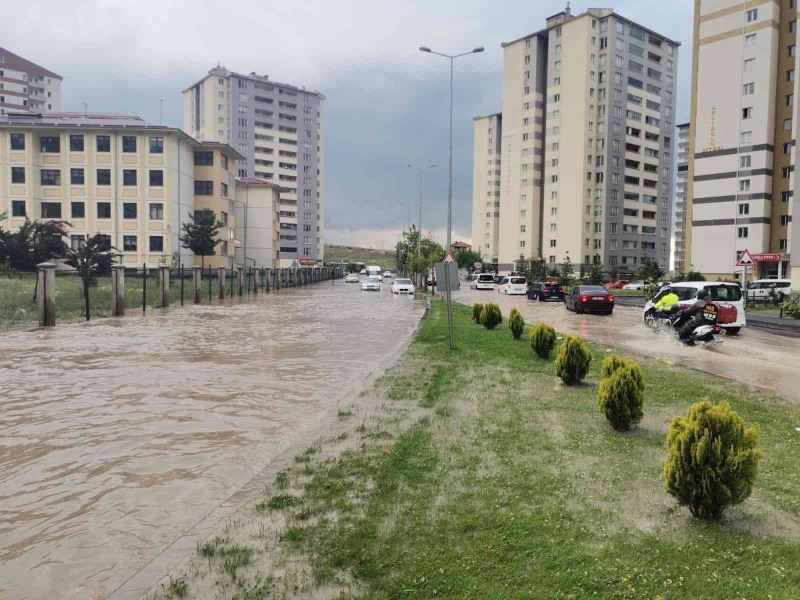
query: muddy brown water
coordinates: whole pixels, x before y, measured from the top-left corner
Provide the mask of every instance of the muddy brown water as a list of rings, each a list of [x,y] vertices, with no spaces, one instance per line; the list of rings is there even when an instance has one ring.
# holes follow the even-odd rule
[[[0,599],[106,598],[262,470],[276,455],[316,433],[323,414],[335,413],[336,400],[351,384],[403,349],[424,311],[424,300],[360,291],[358,285],[340,282],[263,295],[235,305],[200,306],[36,331],[3,334],[0,374]]]
[[[469,304],[476,302],[497,301],[505,316],[514,307],[518,308],[528,324],[541,319],[553,325],[559,332],[574,333],[609,347],[639,355],[671,362],[716,375],[747,385],[761,388],[795,402],[800,402],[800,339],[777,335],[761,329],[744,328],[739,336],[720,336],[719,343],[703,347],[686,347],[667,332],[654,333],[642,323],[642,308],[617,306],[612,316],[582,314],[566,311],[562,303],[541,303],[527,300],[525,296],[506,296],[491,290],[471,290],[462,284],[462,289],[453,295],[455,300]]]

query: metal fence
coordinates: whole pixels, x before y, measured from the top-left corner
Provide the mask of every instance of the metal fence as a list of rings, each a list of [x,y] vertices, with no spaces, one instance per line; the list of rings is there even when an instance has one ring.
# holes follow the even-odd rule
[[[14,327],[35,325],[39,320],[39,308],[36,300],[37,272],[6,271],[0,271],[0,327]]]

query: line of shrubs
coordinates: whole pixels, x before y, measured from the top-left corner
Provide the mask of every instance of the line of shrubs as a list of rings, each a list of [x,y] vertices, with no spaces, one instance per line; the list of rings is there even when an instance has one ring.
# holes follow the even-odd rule
[[[683,506],[688,506],[693,517],[704,519],[719,519],[727,508],[743,501],[750,496],[762,453],[758,447],[759,431],[753,427],[746,427],[743,418],[724,401],[716,404],[705,398],[691,405],[686,415],[672,418],[667,437],[667,456],[663,471],[666,490]],[[628,431],[639,423],[643,417],[645,383],[642,369],[637,362],[613,354],[606,357],[601,366],[601,379],[598,390],[598,408],[616,431]],[[592,360],[592,353],[588,345],[579,335],[568,335],[562,340],[554,361],[555,373],[565,385],[577,385],[587,376]],[[557,335],[552,325],[537,321],[530,329],[528,339],[533,352],[541,359],[548,359],[556,347]],[[473,304],[473,320],[492,330],[502,322],[502,314],[497,304]],[[520,339],[524,330],[524,318],[513,308],[508,321],[514,340]]]

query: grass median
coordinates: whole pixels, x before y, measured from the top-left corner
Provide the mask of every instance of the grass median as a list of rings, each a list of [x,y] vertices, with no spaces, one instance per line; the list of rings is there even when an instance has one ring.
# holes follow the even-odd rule
[[[294,466],[280,474],[253,514],[276,526],[283,585],[270,578],[269,593],[276,597],[306,596],[313,589],[340,589],[343,597],[376,598],[774,598],[797,598],[800,593],[800,449],[800,406],[701,374],[653,361],[642,361],[647,386],[642,424],[629,434],[614,432],[596,408],[600,364],[607,349],[593,346],[594,358],[586,384],[564,388],[553,375],[553,361],[536,358],[525,339],[514,342],[505,322],[493,332],[471,322],[469,306],[453,305],[457,350],[447,352],[445,311],[438,299],[406,354],[367,392],[379,401],[362,419],[357,408],[340,411],[341,428],[296,458]],[[764,455],[752,497],[714,524],[695,521],[663,491],[662,471],[669,421],[703,396],[729,401],[748,423],[759,426]],[[234,576],[239,585],[251,585],[278,572],[258,557],[266,547],[263,522],[249,540],[232,534],[231,541],[254,548],[253,563]],[[287,586],[286,563],[309,575]],[[223,565],[208,564],[210,571],[224,574]]]

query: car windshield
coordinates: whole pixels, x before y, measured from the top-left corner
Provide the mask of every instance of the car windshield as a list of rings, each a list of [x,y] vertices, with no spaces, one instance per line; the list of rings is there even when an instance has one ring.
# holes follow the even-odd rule
[[[396,279],[395,283],[398,284],[407,285],[412,283],[410,279],[404,279],[400,278],[402,279]]]
[[[741,300],[742,296],[741,290],[739,286],[734,284],[724,284],[726,285],[708,286],[705,288],[709,290],[711,300],[733,301],[737,301]]]
[[[548,283],[544,285],[546,286],[545,287],[553,289],[558,289],[561,287],[559,283]]]
[[[483,282],[488,281],[493,281],[495,277],[489,274],[482,274],[481,276],[480,274],[478,280]]]
[[[526,283],[526,279],[521,277],[514,277],[512,278],[511,279],[511,283],[519,285],[520,284],[524,284]]]
[[[672,286],[671,291],[677,295],[680,301],[685,301],[693,299],[697,295],[698,289],[694,287],[690,287]]]
[[[379,283],[379,281],[378,277],[377,277],[372,276],[368,277],[364,280],[365,282],[374,283]]]
[[[600,286],[585,286],[580,288],[580,291],[584,293],[607,293],[606,289]]]

